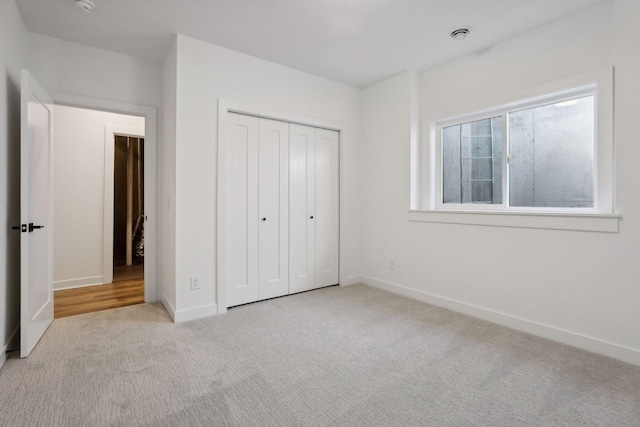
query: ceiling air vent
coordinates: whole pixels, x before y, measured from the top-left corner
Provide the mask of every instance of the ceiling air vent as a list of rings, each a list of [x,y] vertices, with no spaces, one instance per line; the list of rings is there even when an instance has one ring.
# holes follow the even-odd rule
[[[89,13],[95,8],[95,4],[90,0],[74,0],[74,5],[84,11],[84,12]]]
[[[462,40],[466,38],[470,32],[471,31],[467,28],[460,28],[451,32],[450,37],[455,40]]]

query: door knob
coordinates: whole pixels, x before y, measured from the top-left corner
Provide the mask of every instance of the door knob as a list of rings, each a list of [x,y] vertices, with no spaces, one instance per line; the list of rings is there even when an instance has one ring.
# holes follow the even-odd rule
[[[29,223],[28,227],[28,231],[31,232],[33,232],[33,230],[38,229],[44,228],[44,226],[38,225],[34,225],[34,223]]]
[[[266,221],[266,218],[262,218],[262,221]]]
[[[25,224],[20,224],[22,225],[12,226],[12,230],[18,230],[22,232],[27,232],[27,225]]]
[[[310,216],[310,219],[314,219],[314,216]]]

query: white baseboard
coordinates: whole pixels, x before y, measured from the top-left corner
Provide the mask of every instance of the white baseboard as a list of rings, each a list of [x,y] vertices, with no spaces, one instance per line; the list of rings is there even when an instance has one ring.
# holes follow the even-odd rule
[[[104,276],[92,276],[94,277],[89,277],[73,279],[57,281],[54,282],[54,290],[70,289],[75,288],[97,285],[100,285],[104,283]]]
[[[363,277],[362,275],[351,275],[353,276],[348,276],[345,283],[342,283],[339,285],[344,286],[348,286],[360,283],[362,283]]]
[[[410,288],[393,283],[366,276],[360,276],[360,282],[381,289],[431,304],[495,323],[513,329],[525,332],[595,353],[603,355],[636,365],[640,365],[640,350],[635,349],[544,324],[485,308]]]
[[[217,304],[212,304],[208,305],[189,309],[176,311],[174,317],[174,322],[179,323],[191,321],[213,316],[218,314]]]
[[[7,358],[7,351],[18,347],[20,335],[19,334],[20,327],[18,326],[12,334],[7,343],[1,348],[0,361],[0,370],[6,362]]]
[[[170,303],[164,294],[164,293],[160,292],[159,296],[159,300],[175,324],[176,320],[176,311],[172,304]]]

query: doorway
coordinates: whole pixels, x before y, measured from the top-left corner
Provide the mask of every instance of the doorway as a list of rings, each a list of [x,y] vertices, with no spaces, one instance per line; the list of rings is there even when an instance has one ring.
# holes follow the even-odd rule
[[[114,166],[113,257],[113,282],[129,280],[144,280],[144,138],[124,135],[114,135]]]
[[[156,303],[156,169],[157,111],[154,107],[58,93],[55,103],[28,71],[23,69],[21,73],[20,203],[21,207],[21,223],[15,228],[21,232],[20,264],[22,273],[20,283],[20,357],[26,358],[44,334],[54,318],[54,308],[62,299],[64,292],[112,285],[111,283],[95,284],[96,279],[104,280],[108,272],[112,276],[112,261],[106,272],[99,268],[101,276],[85,276],[86,271],[96,272],[96,268],[104,259],[104,252],[96,247],[105,244],[94,224],[100,221],[103,237],[107,222],[112,226],[113,208],[109,215],[110,221],[104,221],[105,197],[107,187],[113,189],[113,174],[107,174],[107,144],[108,126],[91,126],[91,117],[76,115],[77,111],[94,114],[107,112],[140,120],[139,126],[144,142],[144,203],[150,216],[144,215],[145,231],[145,260],[143,294],[141,302]],[[34,192],[31,183],[35,175],[44,173],[47,181],[45,194],[40,199],[48,200],[48,207],[37,209],[38,218],[32,218],[30,198],[39,193]],[[36,242],[33,251],[30,246],[32,232],[44,229],[45,241]],[[29,273],[32,266],[48,271],[48,278],[44,281]],[[32,168],[33,145],[41,149],[36,157],[39,163]],[[75,265],[83,275],[64,279]],[[58,222],[53,219],[56,209],[66,210],[69,215],[58,215]],[[66,126],[61,126],[60,114],[67,114]],[[65,138],[75,140],[77,144],[60,144]],[[66,137],[53,130],[67,129]],[[43,251],[46,256],[38,258],[32,255]],[[104,308],[93,306],[86,311],[96,311]],[[56,173],[54,158],[59,166]],[[34,293],[33,282],[38,286]],[[67,163],[60,161],[66,156]],[[56,257],[60,265],[55,266]],[[95,299],[84,300],[95,303]],[[102,144],[102,151],[96,150]],[[58,126],[52,124],[57,120]]]
[[[57,318],[143,303],[145,299],[145,214],[145,118],[96,110],[55,105],[54,110],[54,158],[53,165],[54,235],[54,317]]]

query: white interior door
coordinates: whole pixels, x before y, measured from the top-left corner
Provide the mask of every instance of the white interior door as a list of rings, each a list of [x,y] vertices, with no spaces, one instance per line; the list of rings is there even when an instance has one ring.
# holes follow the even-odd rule
[[[315,192],[316,187],[315,154],[316,129],[306,126],[291,124],[290,129],[291,136],[290,141],[290,293],[294,293],[312,289],[316,287],[315,276],[315,259],[316,237],[315,214],[316,203]]]
[[[316,129],[315,156],[316,187],[315,198],[316,202],[315,221],[316,245],[316,287],[320,287],[334,285],[339,283],[339,150],[339,132],[323,129]]]
[[[259,154],[258,150],[259,134],[259,118],[229,112],[228,129],[228,143],[226,147],[227,170],[226,187],[226,232],[228,237],[225,244],[226,248],[225,268],[226,274],[227,306],[233,306],[255,301],[260,298],[259,279],[259,262],[258,231],[259,225],[258,172]]]
[[[265,119],[260,119],[259,148],[259,209],[260,213],[259,232],[259,299],[265,299],[285,295],[289,292],[288,250],[289,192],[289,123]]]
[[[51,99],[28,71],[23,70],[21,77],[21,257],[21,331],[20,357],[27,357],[43,335],[53,319],[53,277],[52,224],[52,155],[53,103]]]

